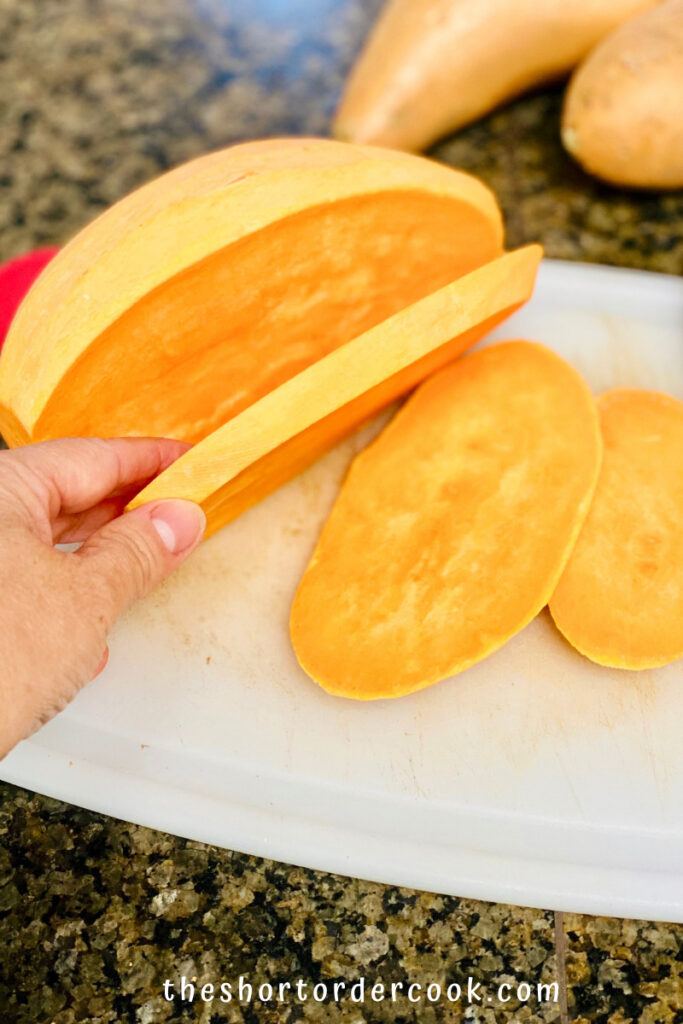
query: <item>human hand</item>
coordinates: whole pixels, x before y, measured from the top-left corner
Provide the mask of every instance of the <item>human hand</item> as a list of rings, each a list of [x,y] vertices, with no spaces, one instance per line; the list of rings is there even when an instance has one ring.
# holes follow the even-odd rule
[[[194,550],[203,537],[206,521],[201,507],[185,500],[156,501],[121,515],[128,499],[188,449],[186,444],[169,440],[132,438],[107,440],[93,438],[50,441],[0,453],[0,594],[2,622],[0,633],[0,756],[59,712],[107,664],[107,635],[120,613],[160,582]],[[54,543],[83,542],[79,550],[69,553],[55,549]]]

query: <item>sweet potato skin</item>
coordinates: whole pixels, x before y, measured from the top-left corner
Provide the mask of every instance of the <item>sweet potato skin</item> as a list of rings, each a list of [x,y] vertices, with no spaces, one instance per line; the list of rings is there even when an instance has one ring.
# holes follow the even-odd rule
[[[360,699],[394,697],[416,691],[464,669],[496,650],[538,613],[551,596],[587,512],[599,469],[601,446],[595,403],[578,373],[543,345],[519,341],[496,345],[454,363],[422,384],[377,440],[354,461],[294,599],[290,623],[292,643],[303,669],[329,693]]]
[[[576,71],[567,90],[562,119],[562,139],[565,147],[587,171],[613,184],[630,187],[672,189],[683,187],[683,118],[680,113],[683,102],[683,0],[668,0],[621,26],[602,41]]]
[[[554,621],[572,646],[598,664],[625,669],[644,669],[660,666],[683,656],[683,403],[665,394],[636,390],[616,390],[602,395],[598,400],[605,455],[592,506],[571,557],[549,604]]]
[[[425,148],[440,137],[476,119],[528,89],[568,73],[602,37],[629,18],[652,6],[657,0],[578,0],[570,4],[563,0],[431,0],[387,0],[350,78],[332,129],[338,138],[415,151]]]

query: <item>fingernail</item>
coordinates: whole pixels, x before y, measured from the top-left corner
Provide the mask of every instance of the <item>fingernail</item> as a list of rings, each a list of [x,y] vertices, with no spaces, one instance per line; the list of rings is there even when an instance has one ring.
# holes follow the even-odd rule
[[[172,553],[179,554],[194,546],[202,537],[206,528],[206,517],[201,507],[193,502],[180,499],[162,501],[156,505],[151,513],[151,521],[165,547]]]
[[[108,663],[109,653],[109,648],[107,645],[104,650],[103,654],[92,678],[96,678],[104,669]]]

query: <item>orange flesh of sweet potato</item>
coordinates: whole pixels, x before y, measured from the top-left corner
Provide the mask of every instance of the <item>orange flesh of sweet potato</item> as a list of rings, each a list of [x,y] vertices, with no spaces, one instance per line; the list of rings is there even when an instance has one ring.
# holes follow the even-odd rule
[[[454,363],[423,383],[377,440],[354,461],[297,592],[291,614],[291,638],[302,668],[329,693],[360,699],[394,697],[418,690],[464,669],[497,649],[540,611],[552,594],[587,512],[598,474],[601,446],[595,403],[577,372],[542,345],[519,341],[496,345]]]
[[[88,348],[63,377],[33,433],[36,440],[67,434],[116,436],[130,434],[168,436],[194,442],[339,345],[498,254],[497,240],[478,209],[419,191],[360,197],[306,210],[239,241],[165,282],[126,312]]]
[[[540,246],[529,246],[497,258],[435,292],[336,349],[272,391],[204,439],[136,496],[131,506],[166,497],[184,497],[201,503],[208,517],[208,534],[214,531],[303,469],[371,416],[466,349],[530,297],[541,252]]]
[[[683,402],[659,393],[636,390],[616,390],[600,396],[598,403],[604,446],[604,458],[593,503],[574,550],[550,602],[550,611],[559,629],[575,648],[598,664],[629,669],[640,669],[662,665],[683,656]]]

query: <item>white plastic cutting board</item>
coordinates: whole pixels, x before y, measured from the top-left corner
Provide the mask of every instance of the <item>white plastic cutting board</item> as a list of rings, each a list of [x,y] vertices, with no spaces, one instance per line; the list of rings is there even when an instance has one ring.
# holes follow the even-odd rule
[[[364,878],[454,894],[542,907],[683,922],[683,661],[655,671],[633,673],[596,667],[565,645],[545,613],[495,655],[453,679],[401,700],[361,704],[327,696],[300,671],[289,644],[287,622],[292,595],[351,457],[378,430],[376,423],[210,540],[173,579],[134,610],[112,638],[109,666],[61,716],[0,763],[0,774],[8,781],[134,822],[253,854]],[[615,386],[642,386],[683,396],[683,279],[545,261],[533,301],[493,335],[543,340],[575,364],[596,391]]]

